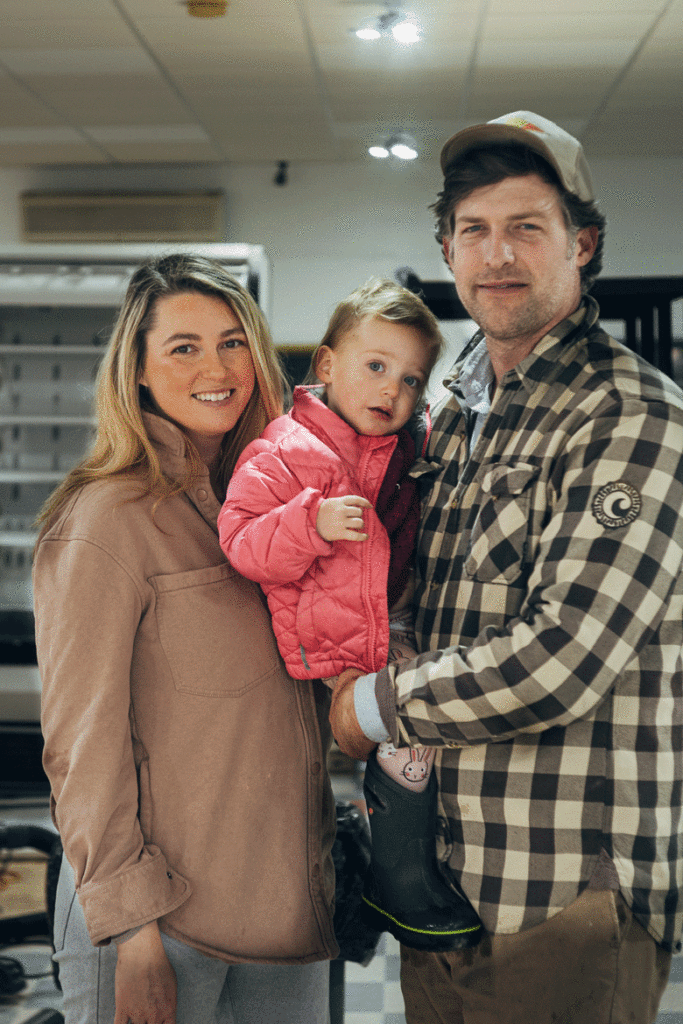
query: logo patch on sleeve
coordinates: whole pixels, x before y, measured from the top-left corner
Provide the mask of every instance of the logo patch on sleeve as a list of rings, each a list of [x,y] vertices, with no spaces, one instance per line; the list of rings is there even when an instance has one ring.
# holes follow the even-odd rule
[[[623,481],[616,481],[603,486],[598,492],[592,504],[592,512],[597,521],[609,529],[626,526],[635,520],[640,512],[642,503],[640,494],[633,486]]]

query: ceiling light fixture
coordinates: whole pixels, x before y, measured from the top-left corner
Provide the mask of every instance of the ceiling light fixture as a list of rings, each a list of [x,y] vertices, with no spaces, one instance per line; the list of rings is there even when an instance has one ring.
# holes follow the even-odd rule
[[[389,146],[391,154],[400,159],[405,160],[412,160],[418,157],[417,150],[409,142],[402,140],[398,140]]]
[[[396,41],[404,45],[408,45],[419,41],[421,37],[420,27],[414,18],[394,8],[389,7],[386,12],[373,19],[368,19],[357,29],[353,30],[356,36],[365,41],[372,41],[385,37],[392,37]]]
[[[410,136],[405,133],[401,133],[392,136],[381,142],[373,145],[369,147],[368,151],[370,155],[377,159],[385,159],[392,155],[400,160],[413,160],[417,158],[418,152],[415,141]]]

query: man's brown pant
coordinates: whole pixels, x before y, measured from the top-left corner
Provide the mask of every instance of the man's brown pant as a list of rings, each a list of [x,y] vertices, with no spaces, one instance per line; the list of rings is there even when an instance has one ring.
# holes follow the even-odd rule
[[[671,956],[660,948],[633,916],[619,892],[586,890],[574,903],[544,923],[515,935],[485,935],[478,947],[457,953],[433,954],[401,947],[401,982],[406,1008],[406,1024],[653,1024],[669,975]]]

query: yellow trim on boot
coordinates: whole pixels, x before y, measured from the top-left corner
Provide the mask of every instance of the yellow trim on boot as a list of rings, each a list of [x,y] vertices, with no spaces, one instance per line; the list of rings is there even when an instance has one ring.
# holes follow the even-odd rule
[[[362,894],[361,899],[374,910],[392,921],[402,929],[420,934],[437,936],[442,935],[454,935],[463,934],[479,930],[482,926],[481,924],[461,929],[453,930],[432,930],[415,928],[407,925],[397,919],[392,915],[374,904]]]

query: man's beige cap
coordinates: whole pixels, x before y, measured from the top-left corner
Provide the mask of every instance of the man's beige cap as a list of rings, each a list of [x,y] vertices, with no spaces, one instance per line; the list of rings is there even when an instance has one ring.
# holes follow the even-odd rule
[[[528,111],[516,111],[486,123],[472,126],[457,133],[446,142],[441,153],[441,166],[444,174],[457,157],[469,150],[491,143],[504,142],[521,143],[541,155],[555,170],[566,189],[585,201],[592,201],[594,197],[590,171],[580,142],[549,119]]]

